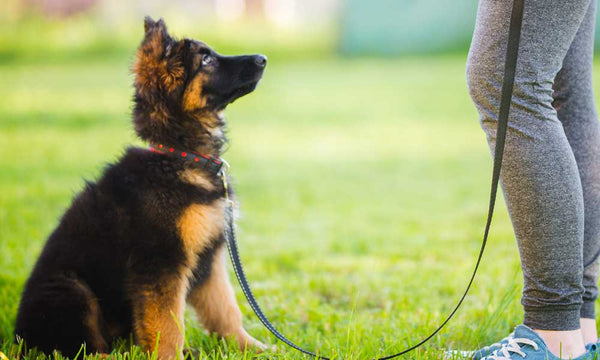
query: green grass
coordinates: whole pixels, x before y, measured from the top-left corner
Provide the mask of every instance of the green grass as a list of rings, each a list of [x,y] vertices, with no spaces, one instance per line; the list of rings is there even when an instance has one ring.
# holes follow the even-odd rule
[[[247,274],[260,304],[282,332],[300,344],[339,359],[364,359],[398,351],[428,335],[445,317],[460,297],[472,270],[483,231],[491,170],[491,157],[464,83],[464,55],[397,59],[347,59],[306,54],[272,59],[257,91],[228,108],[230,147],[224,157],[231,163],[242,214],[238,224],[241,251]],[[0,352],[16,355],[10,344],[21,289],[46,238],[86,179],[97,179],[105,163],[116,160],[128,144],[142,145],[133,135],[130,118],[132,91],[129,64],[135,41],[124,41],[124,48],[107,57],[84,52],[72,58],[58,54],[50,62],[10,47],[0,64],[0,278]],[[472,291],[453,321],[426,345],[408,357],[438,360],[441,348],[471,349],[503,337],[522,319],[519,297],[521,282],[518,254],[505,208],[500,197],[490,243]],[[251,354],[239,352],[227,343],[205,334],[189,312],[186,318],[186,339],[190,346],[201,350],[204,358],[249,359]],[[301,355],[274,340],[252,313],[233,279],[249,333],[262,340],[280,346],[279,359],[301,359]],[[118,358],[146,358],[140,349],[123,343]],[[225,44],[219,49],[230,54],[239,48]]]

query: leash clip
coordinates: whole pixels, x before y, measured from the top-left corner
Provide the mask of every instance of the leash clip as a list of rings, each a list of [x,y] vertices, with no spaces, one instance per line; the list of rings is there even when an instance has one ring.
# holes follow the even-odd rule
[[[229,190],[227,178],[227,174],[229,173],[230,169],[230,165],[227,161],[222,158],[220,158],[220,162],[221,161],[223,165],[220,171],[220,173],[223,184],[224,193],[225,199],[227,203],[232,209],[235,207],[235,203],[230,199],[229,194]]]

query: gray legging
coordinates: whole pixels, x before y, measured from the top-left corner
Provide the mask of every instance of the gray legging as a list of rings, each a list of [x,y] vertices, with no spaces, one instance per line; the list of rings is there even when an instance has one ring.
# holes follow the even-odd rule
[[[574,330],[580,327],[580,318],[595,318],[594,302],[598,296],[598,254],[600,250],[600,129],[592,90],[593,42],[596,7],[596,0],[525,0],[524,19],[501,180],[502,188],[519,247],[524,279],[522,302],[525,311],[524,324],[535,329],[548,330]],[[475,30],[467,64],[467,79],[470,94],[480,115],[480,122],[492,151],[495,145],[495,133],[512,0],[480,0]]]

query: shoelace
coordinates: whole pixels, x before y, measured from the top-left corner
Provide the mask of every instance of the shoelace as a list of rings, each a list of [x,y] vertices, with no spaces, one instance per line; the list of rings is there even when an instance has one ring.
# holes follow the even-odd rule
[[[525,338],[511,338],[513,339],[508,339],[508,343],[503,345],[501,349],[496,350],[490,355],[486,356],[483,360],[511,360],[511,353],[515,353],[519,355],[524,358],[527,355],[520,348],[519,344],[532,346],[537,352],[539,346],[532,340]]]
[[[488,346],[485,346],[482,350],[486,351],[494,347],[502,346],[505,341],[508,342],[509,340],[514,338],[514,332],[512,332],[505,338],[498,342],[492,344]]]

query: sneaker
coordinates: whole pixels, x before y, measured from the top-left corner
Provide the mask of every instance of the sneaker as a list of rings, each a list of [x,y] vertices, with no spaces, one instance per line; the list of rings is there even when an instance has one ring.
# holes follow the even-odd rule
[[[487,356],[491,354],[496,350],[498,350],[509,343],[509,340],[514,338],[514,331],[506,337],[498,342],[497,342],[473,352],[469,358],[473,360],[480,360]]]
[[[480,360],[509,360],[522,359],[528,356],[528,360],[561,360],[548,350],[546,345],[539,335],[525,325],[520,325],[516,327],[512,338],[508,338],[506,343],[502,345],[499,349],[493,350],[491,354],[485,356]],[[595,344],[587,349],[588,351],[583,355],[572,360],[596,360],[598,357],[598,351]]]
[[[586,345],[586,350],[588,351],[589,355],[589,360],[600,360],[600,342],[598,343],[593,343]]]
[[[514,331],[506,337],[498,342],[492,344],[475,351],[471,350],[446,350],[443,359],[446,360],[452,360],[456,359],[465,360],[480,360],[489,355],[493,353],[493,351],[500,349],[503,345],[508,344],[509,340],[514,337]]]

